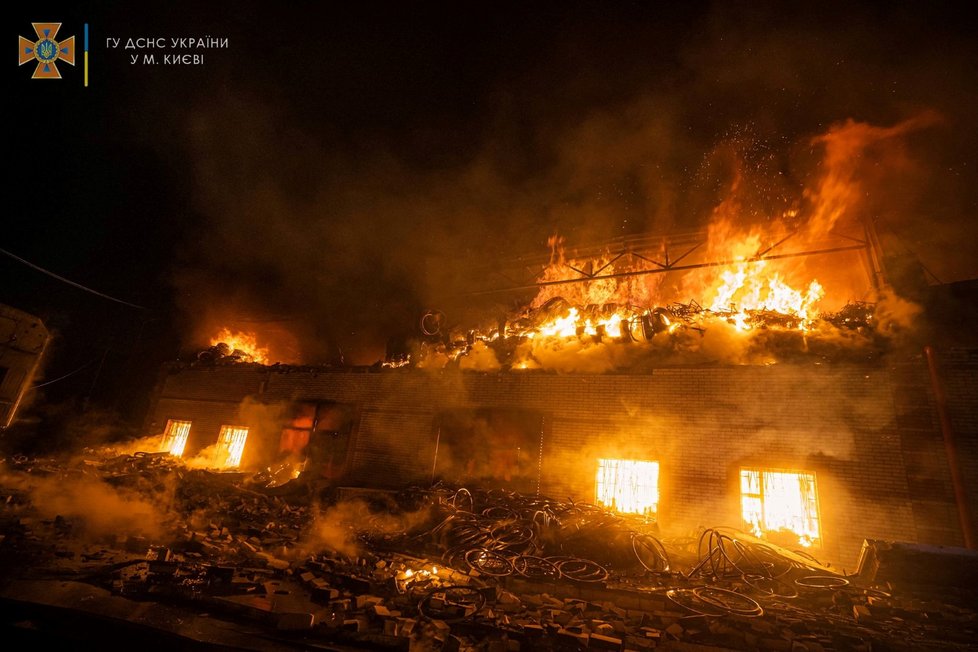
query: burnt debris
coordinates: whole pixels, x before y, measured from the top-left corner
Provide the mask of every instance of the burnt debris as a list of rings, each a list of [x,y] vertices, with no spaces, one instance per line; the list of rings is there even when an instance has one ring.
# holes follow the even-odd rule
[[[90,456],[72,462],[19,458],[8,459],[0,487],[3,508],[0,559],[5,580],[1,598],[20,607],[42,602],[104,618],[126,613],[117,605],[107,614],[109,598],[156,605],[157,627],[167,634],[238,647],[226,631],[246,629],[259,635],[239,649],[306,649],[310,647],[409,650],[542,650],[757,649],[774,650],[973,649],[978,623],[973,588],[878,581],[866,573],[847,574],[822,564],[802,551],[789,550],[730,528],[708,528],[683,539],[660,539],[654,520],[612,513],[598,506],[497,490],[479,490],[439,485],[396,492],[364,491],[316,485],[301,477],[281,484],[272,469],[256,474],[191,471],[164,453],[101,458]],[[165,527],[152,533],[130,522],[110,532],[92,531],[85,514],[52,514],[34,485],[72,479],[106,486],[123,498],[149,499],[159,507]],[[178,619],[211,619],[210,629],[198,625],[193,636],[173,623]]]

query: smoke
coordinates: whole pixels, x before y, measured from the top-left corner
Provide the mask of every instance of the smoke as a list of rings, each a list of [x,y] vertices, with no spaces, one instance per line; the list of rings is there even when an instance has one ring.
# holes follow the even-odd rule
[[[234,412],[233,423],[247,430],[240,460],[235,469],[252,470],[274,464],[291,462],[286,453],[279,450],[281,433],[294,408],[290,402],[284,401],[266,403],[252,396],[246,396]],[[185,454],[179,461],[187,467],[194,469],[223,469],[228,467],[230,450],[227,444],[221,441],[217,441],[191,454]]]
[[[138,489],[113,486],[98,478],[77,474],[62,476],[46,476],[31,474],[0,468],[0,485],[17,488],[29,496],[31,505],[38,515],[45,519],[64,518],[71,523],[73,535],[81,540],[93,541],[109,537],[139,535],[157,538],[164,534],[167,515],[161,500],[168,494],[168,490],[159,488],[155,491],[159,499],[150,502]]]
[[[355,558],[363,551],[357,537],[372,536],[397,535],[411,530],[429,519],[431,514],[427,508],[412,512],[403,512],[393,505],[378,506],[369,504],[365,499],[352,499],[342,501],[321,510],[314,516],[297,548],[298,554],[316,554],[325,550],[341,554],[349,558]]]
[[[460,359],[459,368],[464,370],[489,371],[495,371],[500,369],[500,364],[495,354],[482,340],[475,342],[465,356]]]
[[[917,330],[915,323],[922,313],[922,308],[918,304],[900,297],[889,287],[880,292],[880,298],[876,306],[875,316],[878,321],[878,326],[881,331],[895,338],[911,333]]]
[[[192,456],[181,458],[181,462],[187,467],[193,469],[220,469],[226,467],[228,454],[226,447],[221,446],[218,442],[205,447]]]
[[[358,554],[360,548],[356,540],[356,527],[364,525],[364,519],[368,512],[366,503],[362,501],[348,501],[339,503],[324,510],[315,517],[309,527],[300,547],[316,550],[326,549],[337,552],[351,558],[355,558]]]
[[[862,180],[875,178],[877,182],[881,181],[879,171],[874,176],[867,173],[867,163],[878,168],[883,165],[888,173],[907,164],[903,148],[895,149],[894,145],[901,145],[899,137],[939,123],[941,118],[936,112],[927,110],[890,127],[881,127],[849,119],[842,123],[831,127],[829,131],[814,138],[811,143],[824,146],[823,173],[814,189],[806,191],[806,198],[815,206],[807,225],[811,233],[818,235],[830,233],[840,219],[859,212],[861,198],[868,190],[863,187]],[[883,159],[865,160],[871,146],[888,145]]]
[[[831,10],[785,9],[780,3],[717,3],[668,17],[573,9],[556,26],[535,19],[507,21],[505,48],[489,24],[461,37],[448,16],[424,24],[416,38],[366,32],[363,41],[323,38],[331,53],[297,66],[273,53],[261,67],[250,56],[249,75],[228,74],[190,100],[184,121],[177,125],[178,160],[189,160],[194,181],[190,201],[200,225],[176,256],[173,275],[188,329],[200,345],[231,318],[251,318],[257,331],[274,327],[294,336],[295,360],[371,363],[383,357],[388,338],[414,332],[419,310],[436,306],[462,322],[470,309],[496,315],[531,297],[497,295],[476,299],[463,294],[481,283],[501,287],[513,284],[494,273],[500,259],[546,250],[546,239],[557,231],[577,245],[621,236],[699,229],[723,213],[766,227],[793,210],[806,210],[820,233],[855,215],[874,216],[944,281],[974,276],[975,239],[966,237],[975,210],[973,108],[978,95],[972,68],[976,45],[952,28],[934,49],[934,31],[954,24],[936,8],[872,10],[843,4]],[[882,175],[880,157],[903,153],[910,164]],[[663,278],[654,281],[664,292],[677,282]],[[845,299],[864,297],[844,287]]]
[[[532,360],[536,366],[564,373],[603,373],[613,369],[627,367],[645,353],[638,348],[614,342],[597,342],[574,338],[545,338],[543,339],[532,339],[521,345],[516,354],[517,358]]]
[[[153,434],[127,441],[110,443],[97,447],[98,455],[102,457],[124,455],[132,455],[143,452],[150,453],[161,452],[161,448],[163,440],[163,433],[158,434]]]

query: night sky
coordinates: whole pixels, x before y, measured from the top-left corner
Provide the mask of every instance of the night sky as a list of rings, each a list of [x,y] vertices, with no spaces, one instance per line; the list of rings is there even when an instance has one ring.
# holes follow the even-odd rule
[[[880,217],[891,236],[945,283],[978,277],[978,92],[976,24],[950,3],[896,3],[884,9],[829,3],[623,3],[350,3],[346,6],[238,1],[233,3],[81,3],[16,7],[8,24],[8,196],[0,247],[88,287],[147,309],[134,309],[81,291],[0,256],[0,301],[40,316],[56,336],[44,372],[45,380],[83,370],[45,389],[44,400],[56,405],[90,396],[95,403],[135,418],[162,361],[191,356],[217,327],[229,322],[287,331],[303,362],[338,360],[367,365],[382,357],[389,337],[410,333],[421,310],[443,306],[457,271],[523,254],[546,252],[547,237],[558,232],[573,242],[601,242],[616,236],[700,228],[728,185],[732,157],[745,162],[755,186],[755,218],[801,194],[814,173],[811,139],[846,119],[887,126],[929,110],[940,117],[933,126],[908,135],[894,171],[878,175],[865,209]],[[63,22],[59,39],[74,34],[80,49],[83,23],[90,23],[90,88],[82,88],[81,55],[60,81],[30,79],[32,66],[12,63],[15,36],[30,37],[34,21]],[[203,65],[131,65],[127,38],[227,37],[229,48],[201,50]],[[123,39],[118,49],[107,49],[106,37]]]

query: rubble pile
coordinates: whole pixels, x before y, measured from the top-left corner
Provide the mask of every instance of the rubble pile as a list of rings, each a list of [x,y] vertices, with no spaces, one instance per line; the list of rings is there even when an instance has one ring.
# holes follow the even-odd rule
[[[303,479],[268,487],[268,471],[256,475],[188,470],[167,455],[140,455],[62,463],[51,460],[7,459],[0,481],[0,565],[3,571],[3,598],[9,600],[30,581],[63,587],[81,582],[127,600],[171,606],[259,629],[263,641],[245,649],[302,649],[481,650],[867,650],[974,649],[978,622],[973,593],[964,588],[876,585],[869,578],[842,574],[799,551],[787,550],[731,528],[711,528],[684,539],[661,539],[654,521],[611,513],[597,506],[496,490],[480,491],[439,485],[394,493],[358,492],[314,485]],[[155,501],[165,513],[165,531],[149,534],[134,528],[96,535],[85,528],[84,516],[45,515],[30,482],[81,476]]]

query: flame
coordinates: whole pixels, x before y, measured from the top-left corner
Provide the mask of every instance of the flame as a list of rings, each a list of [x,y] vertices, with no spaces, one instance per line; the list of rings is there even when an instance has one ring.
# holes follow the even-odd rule
[[[832,311],[846,310],[853,300],[883,301],[874,288],[862,265],[852,264],[867,254],[856,247],[836,247],[837,238],[868,243],[867,183],[882,181],[891,171],[911,169],[904,136],[942,121],[938,114],[926,111],[894,125],[880,126],[848,120],[807,141],[820,155],[820,167],[811,184],[802,189],[771,192],[782,185],[762,176],[772,170],[766,166],[755,167],[738,144],[730,144],[735,160],[732,177],[720,201],[710,211],[705,241],[697,234],[676,233],[658,240],[653,236],[615,240],[602,250],[565,248],[565,239],[557,234],[549,238],[549,263],[537,277],[538,293],[505,330],[470,331],[467,338],[422,351],[416,366],[439,368],[466,356],[483,358],[471,368],[551,369],[605,371],[641,360],[624,343],[660,349],[667,361],[672,352],[744,363],[772,362],[776,357],[760,350],[769,344],[773,353],[779,344],[805,347],[824,334],[832,346],[862,345],[866,340],[847,336],[859,330],[842,325]],[[787,336],[766,337],[765,330],[791,331]],[[501,364],[489,365],[486,345],[500,343],[488,349]],[[840,327],[851,331],[835,339]],[[814,254],[838,254],[831,260]],[[871,314],[857,320],[868,325]]]
[[[216,346],[223,343],[229,347],[232,353],[239,355],[243,361],[261,364],[269,364],[270,360],[268,348],[259,346],[255,333],[233,332],[228,328],[222,328],[210,342],[211,346]]]
[[[623,513],[631,513],[652,516],[657,512],[659,463],[654,461],[614,459],[599,459],[596,477],[596,500],[598,504]]]
[[[752,327],[749,322],[751,311],[767,311],[795,318],[798,329],[807,330],[818,315],[817,304],[824,294],[824,290],[817,280],[812,280],[805,291],[795,289],[785,282],[778,272],[766,273],[768,261],[741,262],[722,270],[719,276],[719,285],[715,290],[715,296],[709,307],[711,311],[721,313],[734,313],[728,318],[740,330],[748,330]]]
[[[223,426],[221,430],[218,442],[218,449],[223,454],[218,457],[219,465],[225,468],[235,468],[240,466],[242,456],[249,430],[249,428],[240,426]]]
[[[576,335],[577,331],[579,312],[577,308],[572,307],[568,310],[567,314],[556,318],[551,321],[540,326],[537,331],[542,337],[550,337],[554,336],[561,337],[571,337]]]
[[[167,452],[175,457],[182,457],[184,452],[191,426],[191,421],[168,420],[166,428],[160,444],[160,452]]]
[[[742,516],[750,531],[757,537],[786,536],[804,547],[808,547],[819,544],[820,532],[815,474],[800,471],[741,469],[741,490]]]

